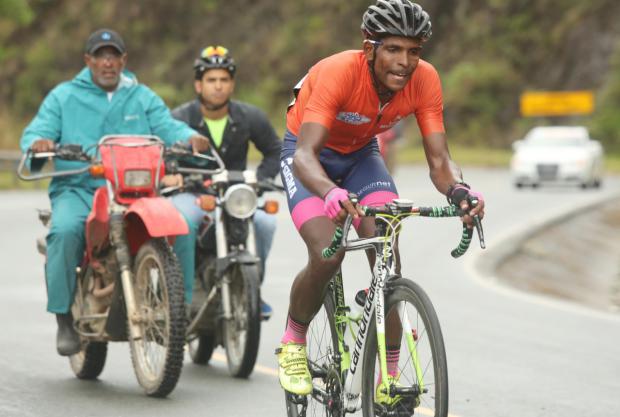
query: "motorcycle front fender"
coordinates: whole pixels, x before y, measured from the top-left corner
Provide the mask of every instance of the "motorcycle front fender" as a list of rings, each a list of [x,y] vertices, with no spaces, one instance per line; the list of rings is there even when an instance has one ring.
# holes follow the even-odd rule
[[[129,243],[131,253],[135,254],[142,244],[150,238],[165,237],[171,238],[180,235],[185,235],[189,233],[188,225],[183,217],[168,199],[160,197],[154,197],[150,198],[142,198],[131,204],[125,213],[125,218],[127,239]]]
[[[259,264],[260,259],[252,254],[245,250],[243,251],[234,251],[229,253],[224,257],[216,259],[216,276],[221,277],[230,266],[236,264]]]

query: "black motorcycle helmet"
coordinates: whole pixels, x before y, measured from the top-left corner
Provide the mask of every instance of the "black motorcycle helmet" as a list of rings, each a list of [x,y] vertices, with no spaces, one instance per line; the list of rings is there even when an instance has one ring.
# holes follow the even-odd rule
[[[236,66],[233,59],[230,55],[228,49],[222,46],[208,46],[202,50],[199,56],[194,62],[195,80],[201,80],[205,72],[211,69],[224,69],[228,71],[233,79],[236,71]]]
[[[408,0],[377,0],[376,4],[369,6],[363,16],[361,29],[367,39],[379,39],[388,36],[400,36],[420,39],[424,41],[428,40],[432,34],[430,16],[423,10],[421,6]]]

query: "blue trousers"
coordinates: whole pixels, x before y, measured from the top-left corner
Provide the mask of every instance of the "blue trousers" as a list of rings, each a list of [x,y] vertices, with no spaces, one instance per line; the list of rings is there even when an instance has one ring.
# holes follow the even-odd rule
[[[47,310],[52,313],[66,313],[70,310],[76,285],[76,269],[81,263],[85,248],[85,221],[92,207],[93,193],[80,189],[66,189],[54,193],[50,195],[52,210],[51,228],[46,238],[47,246],[46,279],[48,299]]]
[[[195,249],[197,233],[204,216],[209,216],[210,214],[204,211],[197,205],[195,201],[197,197],[193,194],[189,193],[182,193],[171,197],[171,201],[187,221],[190,230],[189,234],[177,237],[173,248],[181,265],[184,279],[185,297],[186,304],[191,304],[195,270]],[[257,210],[254,216],[256,248],[258,257],[260,258],[262,275],[261,283],[264,275],[266,260],[270,251],[276,227],[276,217],[268,214],[261,210]]]

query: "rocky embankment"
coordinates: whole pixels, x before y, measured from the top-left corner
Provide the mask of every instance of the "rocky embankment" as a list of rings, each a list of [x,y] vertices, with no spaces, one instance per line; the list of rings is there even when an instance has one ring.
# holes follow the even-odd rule
[[[540,230],[522,242],[514,253],[506,257],[497,267],[495,277],[503,283],[522,290],[560,298],[582,304],[595,309],[620,313],[620,199],[616,199],[584,212],[570,216],[560,222],[552,224]]]

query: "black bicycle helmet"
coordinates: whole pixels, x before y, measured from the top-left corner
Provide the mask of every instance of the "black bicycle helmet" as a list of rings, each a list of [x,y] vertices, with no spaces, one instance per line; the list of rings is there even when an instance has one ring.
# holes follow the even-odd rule
[[[377,0],[376,4],[369,6],[363,17],[361,28],[366,38],[375,39],[381,38],[387,36],[400,36],[428,40],[432,34],[430,16],[423,10],[421,6],[408,0]]]
[[[208,46],[202,50],[199,56],[194,63],[195,79],[200,80],[206,71],[212,69],[225,69],[234,77],[236,69],[236,66],[232,57],[231,57],[227,48],[220,46]]]

